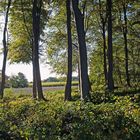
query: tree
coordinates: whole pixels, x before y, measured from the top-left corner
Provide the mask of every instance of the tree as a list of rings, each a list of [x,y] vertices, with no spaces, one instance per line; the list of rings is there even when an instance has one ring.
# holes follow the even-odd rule
[[[52,4],[48,7],[53,11],[49,16],[49,19],[47,23],[47,28],[48,30],[46,34],[47,38],[46,37],[47,42],[46,51],[46,57],[47,63],[49,63],[52,68],[52,72],[54,72],[60,75],[65,76],[67,75],[68,69],[68,64],[67,57],[68,59],[67,46],[67,38],[66,15],[66,10],[65,6],[66,1],[57,1],[54,3],[50,3]],[[77,59],[78,59],[76,50],[75,46],[72,46],[72,70],[73,72],[77,71]],[[73,14],[71,14],[71,27],[72,37],[73,43],[77,42],[77,38],[75,36],[75,31],[73,19]]]
[[[44,99],[42,88],[41,79],[40,73],[39,58],[39,48],[40,32],[40,26],[41,14],[42,4],[42,0],[36,1],[38,0],[33,0],[32,16],[33,20],[33,46],[32,45],[33,49],[32,47],[33,53],[32,51],[33,55],[33,73],[36,83],[35,81],[36,88],[37,86],[38,98],[40,99]]]
[[[108,15],[108,89],[109,91],[113,91],[114,90],[114,86],[113,73],[113,53],[112,38],[112,0],[107,0]]]
[[[101,27],[102,32],[103,44],[103,51],[104,57],[103,55],[104,61],[104,65],[103,63],[104,67],[104,71],[105,83],[107,86],[108,82],[108,77],[107,73],[108,75],[107,68],[107,56],[106,51],[107,47],[106,40],[106,29],[107,15],[108,17],[107,12],[106,13],[102,5],[101,0],[99,0],[99,9],[101,24],[102,24]]]
[[[32,20],[31,15],[32,17],[31,9],[32,11],[31,7],[28,6],[31,5],[31,0],[20,0],[18,1],[13,1],[11,10],[9,27],[9,31],[11,36],[10,39],[9,45],[10,45],[8,54],[8,58],[11,64],[12,63],[25,63],[27,64],[31,62],[32,58]]]
[[[9,58],[10,63],[23,63],[30,64],[28,63],[32,62],[32,47],[33,43],[32,26],[32,11],[31,7],[32,3],[31,0],[21,0],[19,1],[15,1],[13,2],[10,17],[10,21],[11,21],[9,25],[10,27],[10,32],[11,36],[10,43],[10,47],[8,55],[8,60]],[[36,85],[34,84],[33,85],[33,98],[37,98],[36,89]],[[34,75],[33,77],[33,81],[34,81]]]
[[[127,85],[130,87],[131,85],[130,84],[130,80],[128,66],[128,45],[127,40],[128,42],[127,35],[128,31],[127,22],[127,3],[123,2],[123,17],[124,15],[123,19],[124,18],[123,33],[124,38],[124,42],[125,48],[124,46],[125,54],[125,64],[126,78]]]
[[[19,72],[18,75],[14,75],[10,77],[9,82],[10,86],[14,88],[21,88],[28,87],[28,81],[25,76],[24,74]]]
[[[85,38],[84,21],[84,17],[82,13],[79,8],[79,1],[77,0],[72,0],[72,4],[75,17],[76,26],[78,38],[79,47],[80,61],[80,85],[81,99],[84,100],[90,100],[90,89],[89,80],[88,73],[87,56],[86,43]]]
[[[3,59],[2,74],[1,78],[2,77],[0,88],[0,98],[3,98],[5,85],[5,76],[6,64],[7,60],[8,46],[8,38],[7,34],[8,34],[7,30],[8,20],[11,3],[11,0],[8,0],[8,5],[7,3],[6,10],[5,21],[3,35],[3,57],[4,55]]]
[[[32,54],[33,48],[33,34],[32,30],[33,26],[32,21],[32,7],[33,5],[32,0],[21,0],[19,1],[14,1],[12,7],[10,18],[11,22],[10,23],[10,31],[12,38],[11,36],[9,55],[9,59],[11,63],[28,63],[32,62],[33,66],[33,58]],[[47,10],[43,7],[41,10],[41,14],[42,14],[40,22],[40,35],[38,36],[42,35],[42,37],[40,40],[43,42],[45,40],[41,39],[43,38],[43,32],[45,25],[45,24],[47,17]],[[33,98],[37,98],[37,90],[36,86],[37,86],[35,79],[35,73],[33,73]],[[42,45],[39,45],[39,54],[40,52],[41,48],[40,46]],[[43,1],[45,6],[46,2],[46,1]],[[33,68],[35,67],[34,65]]]
[[[71,8],[70,3],[71,3],[70,0],[67,0],[66,2],[67,16],[67,27],[68,41],[68,67],[67,80],[65,88],[65,100],[71,100],[71,89],[72,75],[72,42],[71,27],[71,10],[70,6]]]

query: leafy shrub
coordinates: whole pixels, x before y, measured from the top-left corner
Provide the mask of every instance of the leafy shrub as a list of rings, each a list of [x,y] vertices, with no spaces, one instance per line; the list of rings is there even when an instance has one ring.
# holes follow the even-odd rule
[[[0,140],[4,135],[4,134],[8,137],[12,139],[41,139],[45,140],[46,138],[49,140],[70,140],[68,139],[77,140],[100,140],[105,139],[103,140],[124,139],[133,139],[135,140],[140,139],[140,110],[138,102],[132,102],[132,98],[128,96],[124,97],[112,97],[115,98],[112,102],[105,102],[94,104],[91,102],[85,103],[80,101],[72,102],[63,102],[63,94],[53,94],[48,94],[47,97],[49,101],[45,102],[43,101],[33,100],[27,96],[19,96],[13,98],[9,97],[3,100],[0,100]]]

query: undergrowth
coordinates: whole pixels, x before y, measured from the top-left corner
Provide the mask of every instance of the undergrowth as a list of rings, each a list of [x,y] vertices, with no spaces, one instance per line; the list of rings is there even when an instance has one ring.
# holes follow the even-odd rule
[[[139,101],[140,103],[140,98],[139,94],[134,95],[133,97],[129,96],[114,96],[113,94],[97,93],[92,93],[92,102],[88,102],[86,103],[76,99],[80,96],[76,93],[73,93],[73,96],[76,101],[66,102],[63,101],[63,94],[57,94],[60,93],[64,93],[61,91],[46,94],[47,102],[43,101],[33,100],[30,95],[15,95],[8,93],[3,100],[0,100],[0,140],[14,140],[19,139],[34,140],[95,140],[116,140],[120,139],[127,140],[140,140],[140,108]]]

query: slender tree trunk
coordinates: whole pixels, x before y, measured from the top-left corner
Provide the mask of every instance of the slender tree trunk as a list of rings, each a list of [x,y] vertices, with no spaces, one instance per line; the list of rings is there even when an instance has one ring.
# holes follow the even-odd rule
[[[81,83],[80,85],[81,82],[80,75],[81,75],[80,72],[81,71],[80,68],[80,62],[78,60],[78,89],[79,93],[81,93],[80,88]]]
[[[38,95],[39,100],[40,99],[44,99],[43,93],[41,79],[40,72],[39,63],[39,59],[36,64],[36,83],[37,81],[36,85],[37,83]]]
[[[41,14],[42,0],[38,1],[37,0],[33,0],[33,8],[32,12],[33,20],[33,68],[34,66],[33,70],[34,68],[33,72],[36,72],[33,75],[36,80],[36,85],[38,94],[38,98],[40,99],[44,99],[42,88],[41,79],[40,73],[39,58],[39,47],[40,31],[40,18]]]
[[[33,69],[33,87],[32,88],[33,92],[32,96],[35,100],[37,97],[37,88],[36,77],[35,72],[36,74],[35,70],[35,66],[32,61]]]
[[[103,16],[102,5],[101,0],[99,0],[99,6],[100,12],[100,16],[102,27],[101,26],[102,30],[101,28],[102,32],[103,44],[103,53],[104,57],[103,55],[104,63],[104,71],[105,85],[106,87],[108,85],[108,81],[107,74],[108,74],[107,71],[107,56],[106,51],[107,47],[106,42],[106,31],[105,31],[107,19],[107,12],[105,17]]]
[[[86,42],[85,39],[84,22],[84,17],[81,12],[78,6],[79,6],[79,0],[72,0],[72,4],[75,16],[76,25],[78,37],[79,48],[80,58],[80,67],[81,73],[80,71],[81,84],[80,82],[81,86],[81,99],[84,100],[90,100],[90,90],[88,74],[87,56]]]
[[[67,81],[65,89],[65,100],[71,100],[71,89],[72,75],[72,42],[71,27],[71,10],[70,6],[71,4],[70,0],[67,0],[66,3],[67,17],[67,28],[68,42],[68,70],[67,77]]]
[[[0,90],[0,98],[3,98],[5,85],[5,75],[6,67],[7,55],[7,51],[9,50],[4,50],[3,54],[4,54],[3,62],[2,69],[1,83]]]
[[[103,48],[104,62],[104,71],[105,83],[107,87],[108,82],[107,71],[107,62],[106,58],[107,60],[106,53],[106,48],[107,50],[106,42],[106,38],[105,27],[105,23],[103,23],[103,31],[102,35],[103,39]]]
[[[5,85],[5,75],[6,67],[7,55],[8,51],[7,38],[8,38],[7,35],[7,30],[8,20],[11,3],[11,0],[8,0],[8,5],[6,9],[7,11],[6,10],[5,22],[3,34],[3,50],[4,48],[3,53],[3,57],[4,55],[3,59],[2,72],[2,76],[0,77],[2,77],[1,81],[0,90],[0,98],[3,98]]]
[[[128,68],[129,70],[128,65],[128,47],[127,43],[128,45],[127,40],[127,16],[125,3],[123,6],[124,20],[123,34],[124,38],[125,50],[125,64],[126,78],[127,85],[130,87],[131,86],[130,83],[129,71]]]
[[[108,89],[109,91],[113,91],[114,90],[114,86],[113,73],[113,53],[112,38],[112,0],[107,0],[108,12]]]

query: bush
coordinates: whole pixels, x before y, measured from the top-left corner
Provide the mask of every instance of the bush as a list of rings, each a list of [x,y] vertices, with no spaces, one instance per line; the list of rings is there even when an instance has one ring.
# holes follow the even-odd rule
[[[98,140],[129,139],[133,139],[135,140],[140,139],[140,109],[138,104],[132,102],[132,100],[129,96],[123,97],[113,97],[115,98],[114,102],[110,103],[109,102],[105,103],[101,103],[96,105],[92,103],[85,103],[80,101],[72,102],[63,102],[63,94],[53,94],[48,94],[46,98],[50,101],[45,102],[43,101],[33,100],[29,97],[21,96],[13,98],[10,97],[6,98],[4,102],[1,99],[0,104],[0,139],[3,135],[1,134],[8,134],[5,136],[15,139],[37,139],[41,138],[44,140],[47,138],[49,140],[70,140],[68,139],[77,140]]]

